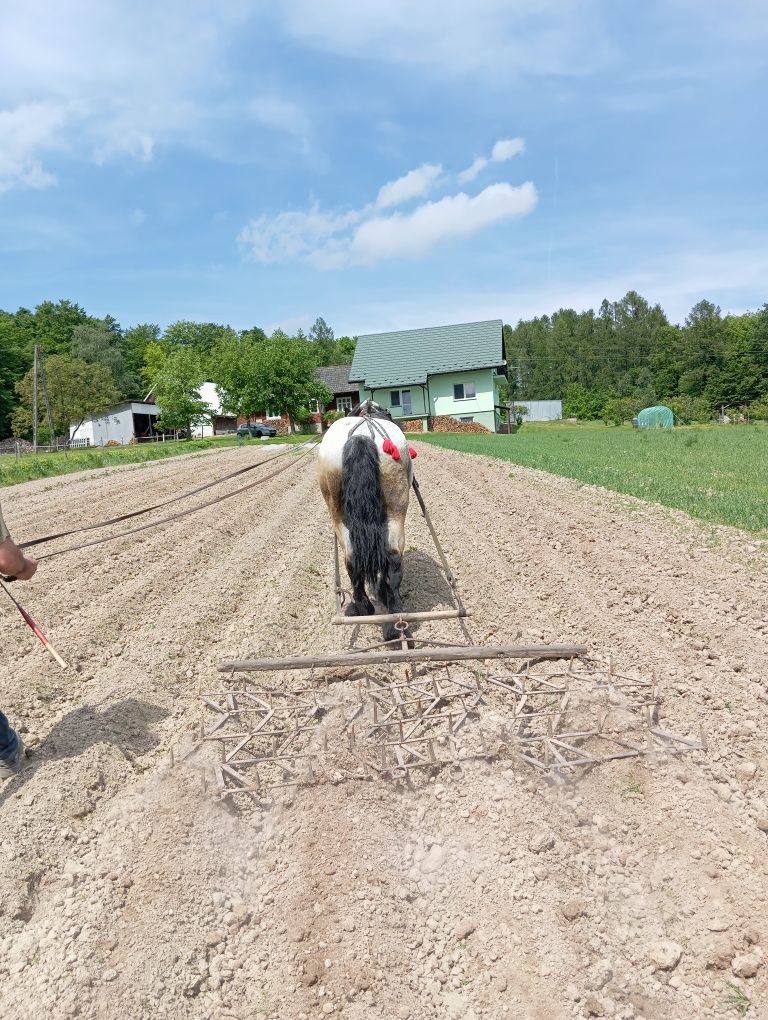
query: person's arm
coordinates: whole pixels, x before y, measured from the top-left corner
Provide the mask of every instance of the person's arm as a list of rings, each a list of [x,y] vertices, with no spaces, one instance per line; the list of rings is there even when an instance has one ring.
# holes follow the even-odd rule
[[[19,580],[30,580],[37,570],[37,561],[25,556],[22,551],[9,537],[4,540],[0,544],[0,574],[13,577]]]

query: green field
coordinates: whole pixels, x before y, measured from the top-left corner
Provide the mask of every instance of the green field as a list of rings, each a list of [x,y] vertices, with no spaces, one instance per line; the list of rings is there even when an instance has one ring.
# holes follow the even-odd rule
[[[768,426],[690,427],[670,431],[559,424],[525,425],[514,435],[432,434],[417,437],[421,440],[454,450],[489,456],[601,486],[678,509],[706,522],[731,525],[768,538]]]
[[[17,462],[13,454],[0,454],[0,487],[40,478],[49,477],[91,469],[147,462],[200,451],[221,449],[240,445],[234,435],[220,438],[178,441],[121,447],[77,449],[71,451],[22,456]],[[241,442],[255,448],[266,445],[307,442],[312,436],[298,434],[274,439],[247,439]]]

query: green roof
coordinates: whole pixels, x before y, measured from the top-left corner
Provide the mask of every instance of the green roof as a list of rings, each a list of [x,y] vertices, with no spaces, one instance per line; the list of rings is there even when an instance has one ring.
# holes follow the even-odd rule
[[[366,388],[375,389],[384,387],[426,383],[428,376],[484,368],[494,368],[504,364],[502,333],[502,321],[498,319],[478,322],[358,336],[349,382],[362,382]]]

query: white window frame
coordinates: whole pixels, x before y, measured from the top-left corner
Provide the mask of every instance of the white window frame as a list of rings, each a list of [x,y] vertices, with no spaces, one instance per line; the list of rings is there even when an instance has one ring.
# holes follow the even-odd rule
[[[336,406],[337,410],[342,411],[346,416],[351,411],[353,404],[353,398],[350,396],[342,396],[336,398]]]
[[[458,401],[461,400],[472,400],[476,399],[476,386],[475,382],[461,382],[463,383],[454,384],[454,400]],[[460,397],[456,397],[456,388],[461,386],[463,395]],[[468,387],[472,390],[471,394],[467,393]]]
[[[466,423],[473,423],[475,419],[474,420],[474,416],[460,416],[458,420],[461,422]]]
[[[309,402],[309,408],[311,413],[320,413],[321,409],[320,403],[316,398],[311,398]]]

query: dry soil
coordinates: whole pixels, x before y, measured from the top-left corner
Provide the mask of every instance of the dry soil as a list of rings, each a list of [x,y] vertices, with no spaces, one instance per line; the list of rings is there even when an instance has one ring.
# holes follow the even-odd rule
[[[195,759],[171,769],[167,749],[184,743],[199,717],[198,688],[214,688],[220,661],[250,655],[341,649],[348,635],[329,625],[332,608],[331,534],[311,455],[261,488],[175,523],[42,563],[34,582],[14,587],[74,669],[60,672],[8,604],[3,604],[0,703],[33,750],[23,775],[0,786],[0,996],[4,1018],[302,1018],[560,1018],[606,1016],[652,1020],[733,1016],[768,1017],[768,857],[768,651],[766,546],[735,530],[702,528],[679,513],[508,464],[422,446],[416,466],[422,489],[456,572],[480,642],[581,641],[622,669],[659,674],[665,723],[682,732],[707,731],[709,750],[674,759],[612,763],[554,784],[515,762],[482,763],[405,788],[390,782],[321,784],[284,797],[271,811],[233,810],[202,791]],[[271,452],[240,449],[29,483],[2,492],[5,518],[19,540],[112,515],[192,488]],[[447,595],[415,505],[410,512],[403,595],[412,610],[443,604]]]

